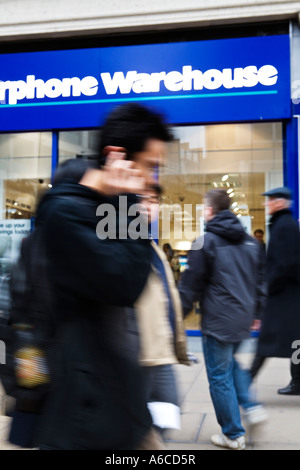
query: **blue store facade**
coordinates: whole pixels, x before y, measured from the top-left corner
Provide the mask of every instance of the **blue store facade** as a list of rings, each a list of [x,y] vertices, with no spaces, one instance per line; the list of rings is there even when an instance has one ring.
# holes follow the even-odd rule
[[[6,271],[9,260],[17,256],[20,240],[31,228],[37,202],[42,193],[50,186],[55,169],[59,163],[69,158],[92,158],[96,151],[99,131],[107,113],[115,106],[130,101],[137,101],[163,112],[174,129],[175,141],[170,146],[166,166],[160,170],[158,176],[165,189],[163,204],[167,207],[180,207],[185,214],[185,204],[195,207],[202,204],[204,192],[213,187],[225,187],[232,198],[232,210],[238,215],[249,233],[261,228],[268,240],[267,221],[261,193],[267,189],[284,184],[292,189],[294,197],[293,215],[299,220],[298,115],[298,91],[292,68],[295,45],[291,28],[287,25],[263,34],[249,32],[229,37],[219,34],[215,37],[195,34],[175,40],[176,35],[151,42],[142,38],[131,41],[121,40],[101,46],[78,47],[79,41],[68,48],[68,44],[47,44],[47,50],[39,45],[26,48],[11,48],[1,55],[0,84],[0,221],[0,257],[2,273]],[[185,215],[190,218],[190,225],[180,239],[176,238],[171,219],[170,234],[159,240],[161,244],[169,242],[178,255],[183,269],[190,244],[201,220],[201,213],[193,212]]]

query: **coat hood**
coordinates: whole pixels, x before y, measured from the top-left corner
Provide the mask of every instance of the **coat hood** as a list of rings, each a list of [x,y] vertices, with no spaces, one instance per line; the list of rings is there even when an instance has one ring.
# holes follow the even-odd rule
[[[245,237],[245,231],[243,227],[237,217],[229,210],[225,210],[220,212],[212,219],[206,224],[206,231],[211,232],[224,238],[231,241],[236,242],[242,241]]]

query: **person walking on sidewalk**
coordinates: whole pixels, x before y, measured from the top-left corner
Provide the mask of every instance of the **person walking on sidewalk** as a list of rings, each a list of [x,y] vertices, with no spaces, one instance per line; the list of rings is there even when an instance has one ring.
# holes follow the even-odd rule
[[[52,293],[55,304],[54,335],[49,354],[51,384],[39,421],[34,445],[43,450],[134,450],[152,435],[152,420],[147,406],[145,382],[138,358],[138,338],[128,328],[125,308],[134,305],[145,287],[151,268],[151,241],[142,237],[132,228],[134,220],[132,214],[140,196],[149,184],[155,183],[155,170],[163,161],[167,143],[172,139],[172,135],[162,116],[151,109],[135,103],[127,103],[112,110],[101,129],[97,167],[87,169],[79,181],[61,181],[48,192],[39,208],[37,219],[43,233],[52,284]]]
[[[273,189],[263,194],[268,198],[266,204],[268,212],[272,217],[270,221],[270,239],[267,254],[267,274],[268,298],[263,317],[262,325],[257,347],[257,351],[252,364],[251,371],[252,378],[256,377],[267,357],[291,358],[294,352],[292,348],[294,341],[300,339],[300,236],[299,227],[290,210],[292,196],[289,188],[283,187]],[[294,364],[291,359],[291,382],[285,387],[277,391],[279,395],[300,395],[300,364]]]
[[[163,440],[166,429],[180,429],[180,404],[177,379],[173,366],[177,364],[190,365],[186,347],[186,336],[180,299],[170,265],[165,252],[151,239],[151,269],[144,289],[134,305],[134,309],[127,309],[131,326],[133,330],[135,323],[139,338],[139,360],[146,382],[146,390],[148,406],[150,410],[153,422],[154,432],[161,443],[161,450],[165,449]],[[163,190],[159,184],[150,185],[145,195],[141,199],[142,209],[150,229],[152,223],[156,222],[159,212],[159,199]],[[150,447],[151,443],[146,441],[137,450],[158,450]]]
[[[262,281],[263,271],[258,242],[245,232],[237,217],[229,210],[231,201],[227,193],[222,189],[214,189],[206,193],[204,200],[204,216],[206,223],[206,234],[195,241],[189,255],[188,264],[179,286],[179,290],[185,316],[191,311],[194,302],[199,301],[201,306],[202,320],[203,350],[211,396],[218,422],[222,430],[222,434],[212,436],[212,444],[236,450],[245,449],[245,430],[241,423],[240,404],[244,409],[249,424],[253,425],[264,421],[267,417],[263,406],[251,397],[249,388],[251,380],[249,372],[238,365],[235,355],[242,341],[248,338],[255,315],[259,314],[264,304],[265,294]]]

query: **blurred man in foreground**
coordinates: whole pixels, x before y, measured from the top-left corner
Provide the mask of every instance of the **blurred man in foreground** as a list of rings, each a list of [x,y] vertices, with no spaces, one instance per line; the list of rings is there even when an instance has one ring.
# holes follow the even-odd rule
[[[128,227],[133,218],[128,215],[129,208],[138,201],[137,194],[142,194],[147,184],[153,182],[153,171],[162,162],[166,143],[172,138],[161,116],[146,108],[132,103],[116,108],[107,119],[102,130],[99,154],[99,169],[87,169],[79,183],[68,181],[56,185],[43,200],[37,216],[37,223],[43,229],[53,282],[53,294],[55,301],[55,340],[53,344],[51,366],[52,384],[40,423],[35,445],[42,449],[114,450],[135,449],[151,431],[152,423],[147,407],[144,382],[138,362],[138,345],[135,338],[129,334],[123,307],[132,305],[142,292],[150,271],[151,255],[149,239],[136,239],[128,236]],[[107,218],[107,236],[96,234],[100,214],[103,221],[106,208],[114,217]],[[126,195],[126,206],[120,209],[119,197]]]

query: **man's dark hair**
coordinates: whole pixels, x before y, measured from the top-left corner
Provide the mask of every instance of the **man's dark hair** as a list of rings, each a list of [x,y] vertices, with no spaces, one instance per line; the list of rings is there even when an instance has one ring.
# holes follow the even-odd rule
[[[207,192],[204,197],[208,206],[212,207],[213,211],[215,215],[224,210],[228,210],[230,208],[231,202],[230,198],[228,194],[224,189],[218,188],[217,189],[213,189]]]
[[[116,108],[110,113],[105,122],[100,134],[99,155],[99,162],[100,166],[104,164],[107,156],[102,153],[106,146],[111,146],[124,147],[127,152],[127,159],[132,159],[133,154],[144,150],[147,140],[152,138],[166,142],[170,142],[173,138],[170,128],[166,123],[163,116],[156,111],[136,103],[127,103]]]
[[[262,234],[263,235],[264,235],[264,231],[261,229],[257,229],[254,231],[254,235],[258,233]]]

